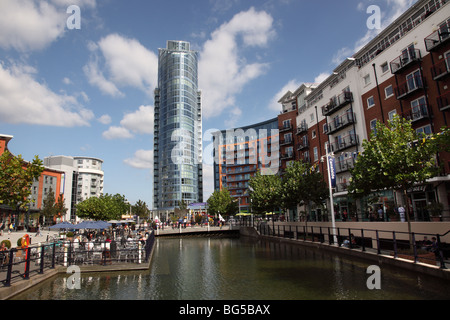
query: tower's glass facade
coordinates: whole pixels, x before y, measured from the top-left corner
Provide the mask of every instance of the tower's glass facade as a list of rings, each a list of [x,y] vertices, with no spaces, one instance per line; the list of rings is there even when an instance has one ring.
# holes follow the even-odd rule
[[[202,156],[202,124],[201,93],[198,89],[198,53],[190,50],[190,43],[182,41],[167,41],[167,48],[159,50],[158,88],[155,89],[154,149],[154,200],[153,209],[158,210],[172,210],[180,205],[181,199],[188,203],[203,202]]]

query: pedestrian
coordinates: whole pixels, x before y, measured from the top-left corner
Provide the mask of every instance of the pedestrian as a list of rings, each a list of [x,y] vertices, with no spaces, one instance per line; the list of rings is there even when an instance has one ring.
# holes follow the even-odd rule
[[[382,206],[380,206],[378,212],[378,217],[379,221],[384,221],[383,216],[383,210]]]
[[[10,223],[9,228],[8,234],[12,234],[10,233],[12,232],[14,227],[12,223]]]
[[[37,231],[35,235],[35,237],[39,236],[37,235],[42,236],[41,232],[40,231],[40,226],[38,223],[37,227]]]
[[[399,206],[401,207],[398,207],[398,211],[400,218],[401,222],[405,222],[405,210],[403,206]]]

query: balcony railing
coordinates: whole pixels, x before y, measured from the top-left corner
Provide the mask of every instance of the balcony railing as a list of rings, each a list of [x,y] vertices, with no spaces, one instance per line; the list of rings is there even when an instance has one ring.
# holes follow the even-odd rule
[[[283,126],[279,128],[279,132],[283,132],[290,131],[294,128],[293,127],[290,123],[290,125],[283,125]]]
[[[280,146],[292,144],[293,143],[293,139],[282,139],[284,140],[280,140]]]
[[[410,94],[420,89],[424,89],[424,80],[425,80],[421,75],[417,75],[412,77],[411,77],[404,82],[400,84],[395,88],[396,96],[397,99],[403,99],[407,97]]]
[[[288,152],[287,152],[281,155],[281,159],[284,160],[292,159],[294,156],[294,152],[292,151]]]
[[[450,109],[450,91],[447,91],[447,92],[437,98],[437,100],[438,106],[440,111],[444,111]]]
[[[356,120],[354,113],[347,112],[347,113],[339,117],[333,119],[333,121],[332,121],[327,124],[327,134],[332,134],[332,133],[342,129],[356,122],[355,120]]]
[[[438,30],[437,30],[424,39],[426,48],[427,51],[430,52],[436,49],[442,44],[450,39],[449,25],[444,25],[443,27]]]
[[[354,160],[352,159],[345,159],[347,160],[337,161],[335,167],[336,173],[339,173],[347,171],[353,168],[354,168]]]
[[[309,142],[307,141],[301,141],[297,146],[297,150],[300,151],[308,148],[309,146]]]
[[[349,182],[346,182],[342,183],[338,183],[336,186],[336,192],[342,192],[347,191],[350,184]]]
[[[334,143],[331,144],[331,151],[334,152],[340,151],[351,147],[354,146],[358,145],[358,135],[354,134],[350,134],[350,135],[345,136],[338,140]]]
[[[412,63],[420,60],[421,59],[421,55],[419,50],[417,49],[407,49],[398,57],[392,61],[390,62],[391,72],[393,74],[395,74],[399,72],[404,68]]]
[[[302,125],[298,127],[297,128],[297,133],[296,131],[297,135],[299,135],[305,133],[308,131],[308,125],[304,123],[302,123]]]
[[[431,68],[432,75],[434,80],[436,81],[441,80],[450,73],[450,56],[449,56],[437,63]]]
[[[413,107],[411,113],[410,111],[409,117],[412,122],[420,120],[424,118],[427,118],[429,114],[428,111],[427,105],[425,104],[420,104],[420,105]]]
[[[346,105],[352,102],[353,102],[353,97],[352,92],[344,91],[344,92],[334,99],[330,101],[331,102],[327,105],[322,107],[322,112],[323,116],[327,116],[339,110]]]

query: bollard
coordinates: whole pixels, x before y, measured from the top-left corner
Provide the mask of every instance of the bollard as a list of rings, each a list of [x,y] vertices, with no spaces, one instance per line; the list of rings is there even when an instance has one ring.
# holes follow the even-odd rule
[[[43,274],[44,272],[44,261],[45,251],[45,247],[43,244],[42,247],[40,242],[39,244],[41,246],[40,248],[40,252],[39,256],[40,260],[40,269],[39,274]]]
[[[8,287],[11,285],[11,281],[12,269],[14,257],[14,252],[18,250],[15,249],[13,247],[10,251],[9,260],[8,268],[5,283],[4,285],[7,287]]]

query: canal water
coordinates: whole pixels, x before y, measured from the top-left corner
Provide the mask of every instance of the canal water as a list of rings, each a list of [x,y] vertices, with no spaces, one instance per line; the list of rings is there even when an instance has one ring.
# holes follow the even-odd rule
[[[282,244],[269,241],[246,238],[192,238],[164,239],[158,238],[156,243],[152,262],[149,271],[82,274],[80,289],[68,289],[67,280],[70,275],[61,275],[48,280],[14,298],[22,300],[218,300],[334,300],[450,299],[450,283],[441,279],[414,273],[384,265],[380,266],[381,277],[380,282],[382,288],[370,290],[366,284],[370,276],[366,269],[374,263],[345,256],[339,256],[329,252],[290,244]]]

